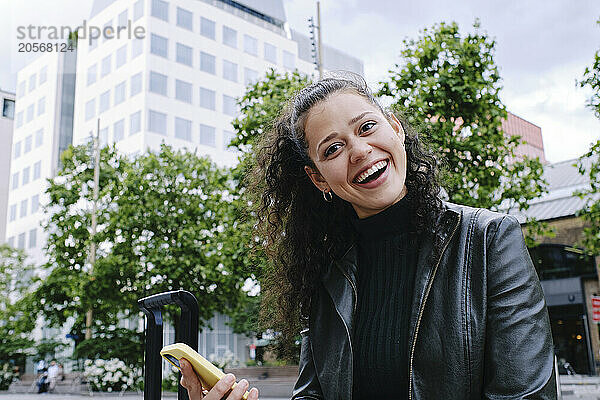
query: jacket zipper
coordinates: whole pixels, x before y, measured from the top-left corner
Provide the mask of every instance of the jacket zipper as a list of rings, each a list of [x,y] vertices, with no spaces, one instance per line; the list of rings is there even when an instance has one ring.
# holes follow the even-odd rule
[[[413,366],[414,352],[415,348],[421,320],[424,310],[426,302],[436,274],[438,268],[444,253],[450,242],[459,224],[456,224],[454,228],[448,238],[442,250],[429,280],[426,290],[423,302],[420,308],[415,330],[415,335],[412,342],[411,347],[410,355],[409,372],[409,400],[412,400],[412,384]]]
[[[351,286],[355,296],[354,301],[352,316],[352,320],[354,320],[356,310],[356,306],[358,298],[356,286],[344,270],[336,263],[335,264],[336,266],[348,281]],[[345,327],[348,336],[351,354],[351,367],[350,372],[352,377],[351,382],[353,379],[353,351],[351,339],[351,335],[349,331],[348,327],[341,314],[335,306],[336,311],[340,317]],[[350,396],[350,400],[352,396],[352,387],[351,389]]]
[[[353,316],[356,311],[357,301],[357,289],[355,285],[351,279],[343,269],[336,263],[336,266],[348,281],[352,288],[355,296],[355,301],[353,307]]]

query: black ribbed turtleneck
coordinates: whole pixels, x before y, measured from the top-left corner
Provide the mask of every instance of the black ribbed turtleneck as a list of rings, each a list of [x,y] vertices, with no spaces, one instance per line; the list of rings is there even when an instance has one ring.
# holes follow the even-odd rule
[[[358,288],[358,297],[356,313],[354,318],[353,349],[354,354],[353,400],[370,399],[401,399],[408,396],[409,334],[409,325],[417,257],[416,235],[412,227],[410,210],[407,203],[409,201],[405,198],[389,208],[373,216],[351,221],[358,234],[357,245],[359,257],[357,278]]]

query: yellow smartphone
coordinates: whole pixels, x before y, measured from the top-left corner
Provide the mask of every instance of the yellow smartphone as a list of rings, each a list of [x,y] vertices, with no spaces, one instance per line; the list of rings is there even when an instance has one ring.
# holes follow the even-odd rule
[[[161,356],[178,369],[181,370],[179,363],[180,358],[184,358],[189,361],[200,380],[204,388],[208,390],[212,389],[217,382],[226,374],[215,366],[189,346],[183,343],[175,343],[164,347],[160,352]],[[242,398],[246,400],[249,393],[247,390]],[[232,390],[237,384],[238,383],[233,383]]]

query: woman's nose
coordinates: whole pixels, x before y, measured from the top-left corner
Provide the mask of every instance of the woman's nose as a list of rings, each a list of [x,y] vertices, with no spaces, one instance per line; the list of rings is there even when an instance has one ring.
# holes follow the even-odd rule
[[[367,157],[368,154],[372,151],[372,147],[365,141],[360,139],[356,139],[352,144],[350,160],[353,164],[360,161]]]

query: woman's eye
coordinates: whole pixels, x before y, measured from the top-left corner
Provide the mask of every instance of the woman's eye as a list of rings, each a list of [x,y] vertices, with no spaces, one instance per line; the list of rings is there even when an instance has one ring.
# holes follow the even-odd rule
[[[341,147],[341,144],[337,143],[335,143],[328,147],[325,151],[324,156],[327,157],[332,154],[336,152],[339,147]]]
[[[370,122],[367,122],[360,127],[360,133],[365,133],[371,130],[376,124],[376,123],[372,121],[368,121]]]

